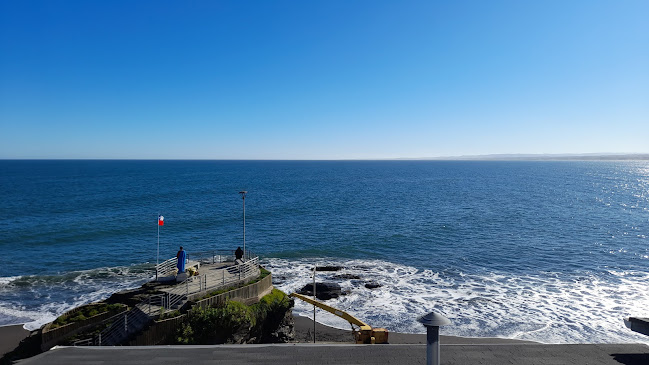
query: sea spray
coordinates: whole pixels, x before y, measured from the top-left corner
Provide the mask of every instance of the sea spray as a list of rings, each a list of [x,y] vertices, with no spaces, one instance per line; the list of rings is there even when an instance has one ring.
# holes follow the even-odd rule
[[[378,260],[346,260],[317,258],[296,260],[276,259],[269,258],[265,262],[267,268],[273,272],[276,287],[288,293],[295,291],[311,281],[310,273],[314,265],[331,265],[343,267],[339,272],[317,272],[317,281],[339,283],[346,295],[326,301],[331,305],[360,318],[374,326],[384,327],[392,331],[408,333],[424,333],[425,329],[415,320],[418,316],[431,311],[442,313],[454,322],[442,329],[442,334],[470,337],[496,337],[529,340],[547,343],[649,342],[647,338],[628,330],[623,323],[623,317],[649,315],[649,293],[645,290],[649,274],[642,272],[607,272],[603,274],[586,273],[582,275],[548,272],[518,276],[503,272],[487,272],[480,274],[468,274],[456,271],[437,272]],[[320,310],[316,317],[318,322],[342,329],[350,329],[347,322]],[[295,314],[311,317],[313,306],[297,301],[295,308]],[[374,289],[365,288],[365,284],[372,281],[378,282],[381,286]]]
[[[4,324],[10,324],[25,323],[25,329],[33,330],[53,320],[66,311],[81,305],[105,299],[115,292],[138,287],[152,278],[152,264],[142,264],[125,267],[107,267],[89,270],[68,272],[55,275],[31,275],[0,278],[0,317]]]

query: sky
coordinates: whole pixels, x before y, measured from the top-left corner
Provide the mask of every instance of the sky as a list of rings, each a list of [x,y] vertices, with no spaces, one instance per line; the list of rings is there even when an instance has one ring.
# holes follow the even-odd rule
[[[649,0],[440,1],[382,1],[378,0],[274,1],[58,1],[0,0],[0,158],[177,159],[376,159],[522,153],[649,153]]]

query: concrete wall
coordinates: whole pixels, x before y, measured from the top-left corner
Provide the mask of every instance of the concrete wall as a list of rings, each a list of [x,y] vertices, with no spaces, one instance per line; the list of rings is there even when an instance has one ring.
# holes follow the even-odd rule
[[[187,314],[180,315],[182,316],[163,320],[154,321],[152,325],[141,333],[133,340],[129,342],[129,346],[149,346],[161,344],[168,341],[175,331],[177,327],[183,323]]]
[[[272,273],[257,283],[236,289],[196,302],[191,310],[208,307],[212,305],[225,303],[225,301],[230,300],[241,302],[248,305],[253,304],[258,302],[262,296],[268,294],[272,288]],[[154,322],[149,328],[145,330],[129,343],[129,345],[136,346],[149,346],[161,344],[169,340],[174,333],[176,329],[186,319],[186,314],[177,317]]]
[[[42,343],[41,348],[45,350],[50,348],[62,340],[66,338],[74,335],[115,315],[123,312],[127,310],[127,306],[123,306],[120,310],[114,310],[98,314],[83,321],[74,322],[60,327],[53,328],[53,321],[45,326],[42,331]],[[75,308],[62,315],[69,316],[83,309],[94,306],[103,305],[101,304],[92,304]]]
[[[205,308],[212,305],[223,304],[228,300],[237,301],[249,305],[258,302],[260,298],[260,294],[267,292],[272,286],[272,274],[269,274],[268,276],[256,283],[249,285],[201,300],[197,301],[192,310],[196,308]]]

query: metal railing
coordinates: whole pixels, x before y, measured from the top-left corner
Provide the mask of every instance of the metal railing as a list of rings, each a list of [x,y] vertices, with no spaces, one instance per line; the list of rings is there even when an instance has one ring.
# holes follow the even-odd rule
[[[191,252],[191,260],[203,263],[213,263],[235,262],[235,250],[209,250],[207,251]],[[177,258],[170,258],[156,265],[155,269],[158,276],[161,277],[167,276],[175,272],[177,264]],[[256,257],[249,249],[244,255],[244,261],[246,261]],[[186,261],[191,261],[189,252],[186,257]]]
[[[208,278],[208,274],[189,277],[184,281],[176,285],[171,289],[166,291],[166,299],[162,301],[162,306],[168,309],[173,309],[177,304],[190,296],[190,295],[222,287],[239,283],[259,274],[259,260],[256,256],[254,259],[249,260],[242,264],[228,267],[220,271],[220,279],[218,272],[214,278]]]
[[[176,270],[177,260],[176,258],[171,258],[167,260],[166,260],[159,264],[157,264],[155,268],[156,270],[157,277],[161,277],[166,276],[172,273]]]
[[[235,285],[247,280],[254,276],[259,275],[259,258],[255,257],[241,264],[230,266],[218,271],[216,277],[208,278],[207,274],[190,277],[163,293],[150,295],[130,310],[116,315],[110,318],[106,322],[112,322],[107,328],[91,338],[84,339],[74,342],[73,346],[87,346],[91,345],[104,346],[117,345],[144,326],[163,308],[167,310],[174,309],[180,304],[188,299],[190,295],[214,289]],[[209,258],[216,259],[216,255],[211,250]],[[177,259],[173,258],[164,262],[172,261],[175,263]],[[232,259],[235,256],[232,251]],[[196,254],[193,259],[196,260]]]
[[[143,325],[149,321],[149,316],[141,308],[142,304],[139,304],[127,312],[120,313],[110,318],[108,322],[112,322],[109,326],[93,337],[79,340],[73,343],[73,346],[106,346],[117,345],[131,334],[139,330]]]
[[[213,263],[234,262],[236,257],[235,250],[207,250],[209,251],[192,252],[192,260],[194,260],[203,263]],[[247,250],[244,255],[244,260],[246,261],[256,257],[253,252]]]

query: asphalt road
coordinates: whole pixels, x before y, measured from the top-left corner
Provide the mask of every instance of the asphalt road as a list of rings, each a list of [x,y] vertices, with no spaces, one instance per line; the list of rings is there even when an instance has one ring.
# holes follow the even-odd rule
[[[21,361],[20,365],[43,364],[49,365],[88,364],[98,365],[105,364],[149,364],[153,365],[170,364],[246,364],[426,364],[426,345],[394,345],[300,344],[280,344],[278,345],[241,345],[185,346],[119,347],[69,347],[57,348],[32,358]],[[440,351],[442,365],[492,364],[543,365],[565,364],[578,365],[649,365],[649,346],[641,344],[586,344],[564,345],[529,344],[481,344],[477,345],[442,345]]]

